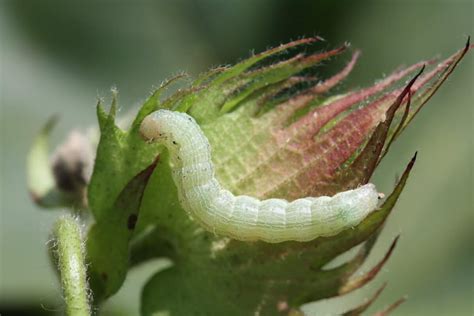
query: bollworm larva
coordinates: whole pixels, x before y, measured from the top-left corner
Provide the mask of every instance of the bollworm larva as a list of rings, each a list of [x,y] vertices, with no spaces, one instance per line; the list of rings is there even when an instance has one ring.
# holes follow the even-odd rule
[[[331,236],[360,223],[366,216],[377,208],[378,194],[373,184],[367,184],[356,189],[342,192],[330,197],[326,196],[301,198],[290,202],[283,199],[273,199],[261,200],[245,195],[236,196],[221,186],[215,176],[210,144],[195,120],[187,114],[165,110],[159,110],[144,118],[140,130],[145,139],[162,144],[169,150],[173,179],[177,187],[181,205],[189,214],[209,231],[243,241],[260,240],[271,243],[287,241],[308,241],[321,236]]]

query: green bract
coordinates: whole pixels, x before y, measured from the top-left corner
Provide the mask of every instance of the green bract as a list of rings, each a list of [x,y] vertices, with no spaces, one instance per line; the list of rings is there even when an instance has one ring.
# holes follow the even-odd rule
[[[98,305],[119,290],[129,269],[139,263],[155,257],[167,257],[174,263],[171,267],[157,273],[147,282],[142,293],[142,315],[267,315],[288,314],[299,315],[301,304],[351,292],[373,279],[391,253],[396,240],[384,259],[364,276],[353,276],[368,255],[386,219],[405,185],[415,159],[410,162],[395,188],[382,203],[381,210],[372,214],[356,227],[329,238],[321,238],[308,242],[285,242],[277,245],[260,242],[241,242],[207,232],[189,217],[181,207],[170,172],[167,152],[161,147],[146,143],[139,134],[139,126],[145,116],[160,108],[186,112],[195,118],[210,141],[218,180],[234,194],[247,194],[260,199],[278,197],[290,200],[308,196],[331,195],[367,183],[391,144],[450,74],[471,46],[466,47],[430,70],[419,71],[433,62],[423,62],[398,71],[369,87],[336,95],[330,94],[330,90],[346,77],[354,66],[359,54],[355,52],[350,62],[338,73],[324,80],[314,77],[307,70],[346,50],[347,45],[322,53],[301,53],[300,46],[313,45],[319,39],[302,39],[248,58],[234,66],[210,71],[163,101],[159,97],[170,81],[158,89],[144,103],[128,130],[120,129],[115,123],[116,97],[107,114],[100,103],[97,107],[100,135],[92,177],[87,187],[87,208],[95,219],[87,233],[86,252],[89,279],[94,301]],[[47,152],[44,145],[46,134],[42,134],[30,156],[30,189],[42,206],[61,206],[65,203],[60,191],[56,200],[45,203],[48,192],[56,191],[44,158]],[[333,258],[362,243],[359,253],[351,260],[335,268],[323,269]],[[371,304],[372,299],[346,314],[353,315],[361,313]],[[407,86],[403,83],[413,78]]]

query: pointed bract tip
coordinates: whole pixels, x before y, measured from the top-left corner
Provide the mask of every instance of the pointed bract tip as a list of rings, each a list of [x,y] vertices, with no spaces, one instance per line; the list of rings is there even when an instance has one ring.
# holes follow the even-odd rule
[[[104,100],[100,97],[97,97],[96,109],[103,109],[103,104]]]
[[[345,284],[340,288],[339,293],[340,295],[349,293],[356,289],[360,288],[375,278],[376,276],[381,270],[391,256],[396,246],[400,236],[398,235],[392,242],[388,250],[382,259],[371,269],[367,272],[361,276],[356,277],[351,279]]]
[[[407,170],[411,170],[416,161],[418,152],[417,150],[414,155],[411,159],[407,167]]]
[[[116,115],[118,98],[118,90],[114,87],[112,87],[111,90],[112,96],[112,100],[108,115],[109,117],[109,119],[114,120]]]
[[[424,71],[426,67],[426,64],[423,64],[421,68],[418,72],[408,83],[400,94],[397,101],[395,101],[394,105],[395,106],[395,104],[399,103],[396,107],[397,109],[398,107],[398,105],[402,103],[401,102],[405,96],[405,95],[410,94],[411,88],[414,84],[415,82]]]
[[[418,72],[410,81],[407,85],[402,93],[407,93],[408,90],[409,92],[411,88],[415,82],[421,75],[424,71],[426,67],[427,63],[424,63]]]
[[[384,258],[383,257],[383,261],[387,261],[391,255],[396,246],[399,240],[400,236],[401,235],[397,235],[392,242],[389,249],[386,254]]]
[[[400,305],[404,302],[405,302],[407,298],[406,296],[401,298],[387,307],[385,309],[374,314],[374,316],[386,316],[388,315]]]
[[[320,36],[315,36],[314,39],[316,41],[320,41],[325,42],[326,41],[325,38],[324,38]]]
[[[159,153],[155,158],[152,164],[153,165],[156,167],[156,166],[160,160],[160,156],[161,157]]]
[[[321,37],[317,36],[313,36],[309,37],[303,37],[297,40],[291,42],[298,42],[302,44],[309,44],[322,41],[325,41],[325,39]],[[280,45],[283,46],[287,44],[285,44]]]
[[[369,305],[377,299],[380,294],[384,291],[388,283],[386,282],[384,282],[376,291],[369,300]]]
[[[160,160],[160,155],[158,154],[150,165],[140,172],[140,175],[143,176],[143,180],[147,183],[149,179],[153,173],[153,172],[158,164],[158,163]]]
[[[426,67],[427,63],[424,63],[421,68],[420,70],[415,76],[412,80],[415,81],[424,71]]]
[[[359,315],[368,309],[379,296],[385,288],[387,284],[387,282],[383,283],[381,287],[376,290],[375,293],[365,300],[365,302],[358,306],[342,314],[342,316],[352,316]]]
[[[41,134],[48,134],[57,123],[59,119],[59,114],[53,114],[53,115],[49,117],[47,121],[44,125],[41,130]]]

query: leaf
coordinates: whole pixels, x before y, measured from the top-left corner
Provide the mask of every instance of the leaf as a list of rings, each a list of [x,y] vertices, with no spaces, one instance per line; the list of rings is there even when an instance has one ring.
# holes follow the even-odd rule
[[[128,269],[129,249],[129,242],[135,229],[136,223],[138,219],[143,195],[144,191],[149,179],[155,168],[158,161],[157,160],[131,180],[120,194],[115,203],[107,213],[107,217],[97,221],[91,228],[88,233],[86,246],[87,248],[87,261],[89,265],[88,269],[91,287],[93,291],[96,304],[105,298],[110,296],[118,291],[124,281]]]
[[[142,140],[138,132],[138,126],[137,119],[133,124],[130,132],[128,133],[122,130],[115,124],[116,96],[115,96],[108,115],[104,110],[100,101],[97,106],[97,113],[101,134],[97,151],[93,174],[88,189],[88,200],[91,211],[97,221],[101,220],[108,217],[112,206],[121,191],[131,179],[153,161],[159,152],[156,146],[148,145]],[[154,92],[145,103],[138,117],[143,117],[156,109],[158,105],[158,98],[164,87],[161,87]]]

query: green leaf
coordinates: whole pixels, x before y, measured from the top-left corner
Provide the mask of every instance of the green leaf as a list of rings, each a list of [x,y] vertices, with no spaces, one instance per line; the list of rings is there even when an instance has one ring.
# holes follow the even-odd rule
[[[131,180],[120,194],[115,203],[107,213],[107,217],[97,221],[88,232],[87,241],[87,260],[89,264],[89,269],[90,282],[94,295],[94,300],[98,303],[103,299],[117,292],[124,280],[128,269],[129,247],[129,242],[135,229],[136,224],[139,216],[143,194],[148,181],[156,166],[157,160]]]
[[[130,132],[122,131],[115,123],[116,100],[115,96],[108,115],[104,110],[100,101],[97,106],[97,112],[101,135],[100,138],[92,177],[88,189],[88,196],[89,206],[96,220],[100,220],[108,217],[112,206],[121,191],[131,179],[153,161],[158,154],[157,147],[148,145],[142,140],[137,128],[138,124],[136,119]],[[158,97],[162,90],[160,87],[145,103],[139,116],[143,117],[155,110],[158,105]]]

